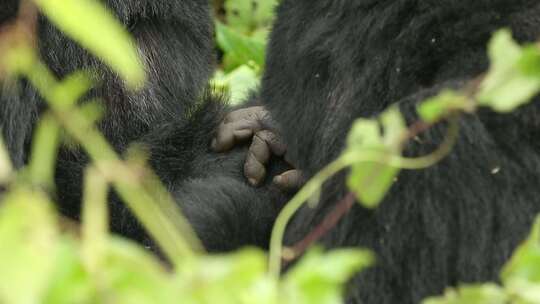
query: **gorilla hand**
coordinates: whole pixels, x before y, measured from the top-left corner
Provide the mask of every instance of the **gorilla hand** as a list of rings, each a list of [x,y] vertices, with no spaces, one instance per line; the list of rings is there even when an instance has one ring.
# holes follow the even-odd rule
[[[244,142],[252,138],[252,142],[248,152],[246,161],[244,167],[244,173],[250,184],[257,186],[263,181],[266,175],[266,167],[272,154],[278,156],[286,156],[287,147],[276,132],[272,131],[265,127],[271,121],[270,116],[264,107],[258,106],[236,110],[228,114],[218,128],[216,137],[212,142],[212,148],[218,152],[223,152],[229,150],[236,145]],[[297,170],[289,170],[275,177],[273,181],[275,185],[284,190],[297,190],[303,183],[301,172]]]

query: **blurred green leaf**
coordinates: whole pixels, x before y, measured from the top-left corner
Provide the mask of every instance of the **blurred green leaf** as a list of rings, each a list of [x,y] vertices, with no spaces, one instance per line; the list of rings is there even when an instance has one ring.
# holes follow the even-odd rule
[[[494,284],[485,284],[481,285],[464,286],[457,289],[448,289],[443,297],[435,297],[426,299],[421,303],[426,304],[506,304],[508,299],[504,291],[498,286]]]
[[[534,77],[540,77],[540,48],[536,45],[531,45],[529,46],[525,46],[522,51],[523,51],[522,55],[518,61],[518,65],[521,71],[526,75]]]
[[[530,235],[526,241],[518,247],[510,260],[503,269],[501,276],[503,282],[507,283],[513,280],[523,280],[540,284],[540,217],[537,217],[536,219]]]
[[[351,166],[351,171],[347,181],[348,187],[355,192],[361,204],[368,208],[376,208],[388,191],[399,173],[401,169],[391,166],[385,165],[385,159],[394,155],[400,155],[403,138],[407,131],[405,123],[403,118],[397,107],[392,107],[382,114],[381,119],[382,126],[384,130],[384,136],[381,132],[381,124],[376,120],[359,119],[354,124],[349,134],[346,154],[353,155],[365,156],[369,158],[379,159],[379,161],[368,161],[358,162]]]
[[[258,28],[265,28],[271,25],[273,21],[275,16],[275,12],[276,8],[279,3],[279,0],[254,0],[255,6],[254,19],[255,23]]]
[[[277,4],[277,0],[227,0],[224,5],[227,24],[232,28],[240,33],[246,34],[250,34],[263,28],[267,28],[271,23],[274,17],[274,11]]]
[[[69,304],[76,303],[80,304],[89,303],[95,303],[96,292],[94,283],[84,267],[80,258],[76,242],[68,239],[63,239],[57,248],[58,253],[54,261],[54,268],[50,276],[47,291],[45,294],[43,303],[48,304]]]
[[[64,32],[83,46],[99,57],[121,75],[131,87],[141,87],[145,79],[145,75],[135,42],[124,28],[106,8],[100,2],[93,0],[33,0],[48,18]]]
[[[179,278],[185,294],[195,303],[205,304],[220,303],[226,304],[249,303],[260,303],[263,299],[260,295],[275,296],[275,289],[266,282],[266,257],[263,252],[257,249],[245,249],[232,254],[203,257],[184,267],[180,274]]]
[[[401,151],[402,141],[404,140],[404,136],[407,135],[408,130],[407,129],[406,123],[398,107],[396,106],[392,106],[381,114],[380,120],[382,125],[384,134],[383,137],[383,142],[386,147],[388,147],[395,152],[400,153]]]
[[[489,45],[489,55],[491,62],[491,66],[482,84],[478,97],[481,105],[488,106],[496,111],[503,112],[510,112],[521,105],[526,103],[540,91],[540,79],[539,74],[534,72],[540,70],[540,67],[530,66],[524,68],[524,64],[534,64],[538,63],[535,51],[524,51],[512,38],[510,30],[501,30],[494,35]]]
[[[148,303],[178,303],[178,299],[174,291],[174,287],[172,277],[154,256],[135,243],[117,238],[112,238],[107,245],[107,252],[105,255],[102,266],[98,275],[102,288],[101,292],[103,297],[100,302],[111,303],[141,304]]]
[[[19,187],[5,196],[0,209],[0,267],[2,274],[0,278],[0,303],[40,303],[50,282],[50,276],[52,272],[57,255],[58,233],[56,219],[53,213],[52,206],[46,197],[41,192],[33,192]]]
[[[10,177],[13,172],[13,168],[9,154],[3,138],[1,134],[0,136],[0,184],[6,183],[9,179]]]
[[[418,114],[422,120],[428,123],[434,123],[438,121],[442,118],[448,115],[451,111],[460,110],[465,111],[469,111],[472,105],[471,104],[466,97],[454,91],[450,90],[446,90],[435,96],[430,98],[421,103],[418,107]]]
[[[249,63],[252,62],[260,69],[264,66],[265,52],[265,44],[264,44],[249,37],[236,32],[227,26],[219,22],[216,22],[216,35],[218,44],[223,51],[228,55],[235,64]]]
[[[257,87],[260,81],[255,71],[247,65],[243,65],[227,74],[217,72],[211,82],[215,86],[225,89],[230,95],[230,105],[239,105],[249,97],[249,93]]]
[[[249,33],[253,26],[253,19],[254,9],[252,0],[227,0],[224,5],[225,7],[227,24],[233,29],[241,33]]]
[[[302,258],[297,265],[286,274],[282,283],[283,297],[282,301],[286,303],[305,304],[328,304],[343,303],[344,283],[348,281],[355,273],[373,264],[375,260],[373,254],[369,251],[357,249],[342,249],[329,252],[323,254],[321,249],[313,249]]]

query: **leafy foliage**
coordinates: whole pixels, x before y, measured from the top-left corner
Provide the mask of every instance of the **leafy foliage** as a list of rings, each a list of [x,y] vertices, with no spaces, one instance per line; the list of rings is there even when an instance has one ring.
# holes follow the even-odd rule
[[[274,14],[274,10],[277,5],[277,0],[226,0],[215,8],[218,19],[216,23],[216,38],[218,46],[223,55],[219,69],[213,79],[213,84],[226,90],[231,94],[231,103],[236,104],[243,102],[251,90],[255,89],[260,83],[259,78],[264,68],[266,42]]]

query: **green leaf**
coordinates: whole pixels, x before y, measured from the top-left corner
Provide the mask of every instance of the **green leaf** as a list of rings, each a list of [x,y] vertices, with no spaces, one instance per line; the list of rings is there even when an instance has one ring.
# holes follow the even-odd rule
[[[438,95],[430,98],[419,104],[417,112],[422,120],[428,123],[434,123],[446,116],[451,112],[456,110],[467,111],[471,110],[472,105],[465,96],[455,91],[449,90],[445,90]]]
[[[355,192],[360,202],[364,207],[372,209],[377,207],[384,197],[392,185],[400,170],[397,168],[386,166],[383,164],[371,162],[367,162],[352,166],[350,174],[347,183],[350,189]]]
[[[94,303],[96,289],[89,275],[83,265],[79,255],[78,249],[75,242],[64,238],[58,247],[58,253],[54,261],[54,269],[51,274],[49,280],[50,284],[45,294],[43,303],[50,304]]]
[[[381,114],[381,121],[383,128],[384,132],[384,136],[383,141],[384,145],[391,148],[395,151],[399,153],[401,150],[402,143],[407,132],[407,127],[404,119],[402,115],[397,106],[392,106]]]
[[[521,71],[526,75],[534,77],[540,77],[540,48],[536,45],[531,45],[523,48],[523,52],[521,57],[518,62],[518,65]]]
[[[123,77],[131,87],[140,87],[144,83],[145,75],[134,41],[123,27],[115,18],[100,2],[93,0],[33,0],[49,19],[64,32],[100,58]]]
[[[216,35],[218,44],[220,47],[233,62],[235,64],[249,63],[251,62],[261,70],[264,65],[265,55],[265,44],[246,36],[236,32],[222,23],[218,22],[216,24]]]
[[[249,34],[262,28],[270,26],[273,20],[275,8],[278,4],[276,0],[228,0],[224,4],[225,8],[227,24],[232,28],[237,31],[244,34]]]
[[[343,303],[344,284],[356,273],[373,264],[375,259],[372,253],[368,251],[359,249],[344,249],[336,250],[323,254],[321,249],[316,248],[311,250],[301,259],[297,265],[286,274],[284,279],[281,284],[282,296],[280,303],[317,304],[326,304]]]
[[[509,30],[501,30],[495,34],[489,45],[489,55],[491,62],[491,66],[481,86],[478,98],[481,105],[490,107],[496,111],[503,112],[509,112],[526,103],[540,91],[540,78],[538,74],[534,72],[540,69],[540,67],[534,66],[538,61],[533,51],[525,51],[513,40]],[[529,67],[524,67],[525,64],[534,64]]]
[[[255,70],[245,64],[234,70],[230,73],[225,75],[223,72],[217,73],[211,82],[214,86],[223,88],[230,93],[230,105],[238,105],[245,101],[249,97],[249,93],[259,85],[260,81]]]
[[[233,29],[241,33],[247,34],[251,31],[254,25],[253,23],[253,19],[255,8],[252,0],[227,0],[224,4],[226,15],[227,24]]]
[[[508,303],[508,298],[503,289],[494,284],[485,284],[479,285],[463,286],[457,289],[448,289],[443,297],[434,297],[426,299],[421,303],[426,304],[503,304]]]
[[[7,194],[1,205],[0,214],[0,268],[2,272],[0,279],[0,303],[41,303],[41,299],[49,284],[49,277],[52,272],[57,252],[58,236],[58,230],[56,226],[56,219],[53,213],[52,205],[42,193],[19,188]]]
[[[397,107],[392,107],[382,114],[381,119],[382,126],[384,130],[384,137],[381,133],[379,121],[373,120],[360,119],[355,122],[349,134],[348,141],[348,147],[346,153],[349,157],[358,158],[373,159],[378,161],[361,161],[357,162],[351,166],[351,171],[347,181],[347,184],[351,191],[355,192],[360,202],[364,207],[371,208],[377,207],[388,191],[399,173],[400,169],[392,166],[386,165],[384,160],[394,156],[400,156],[402,148],[402,143],[407,130],[404,120]]]
[[[13,172],[13,168],[9,154],[5,145],[5,143],[2,135],[0,135],[0,184],[6,183],[8,181],[10,177]]]
[[[202,257],[183,267],[179,274],[179,280],[182,282],[183,298],[190,298],[193,303],[209,304],[216,303],[230,304],[243,303],[268,303],[265,297],[275,298],[276,291],[274,286],[268,282],[266,262],[266,258],[263,252],[257,249],[245,249],[235,253],[224,255]]]
[[[365,119],[362,118],[355,121],[348,136],[348,147],[352,149],[360,149],[366,147],[382,147],[383,145],[382,137],[380,133],[380,127],[378,121],[375,120]]]
[[[98,302],[123,303],[131,304],[146,303],[177,303],[177,298],[174,289],[172,277],[155,257],[138,245],[129,241],[117,238],[112,238],[107,245],[107,252],[104,258],[100,271],[97,275],[103,288],[102,295],[107,297]]]
[[[254,20],[257,28],[266,27],[271,25],[275,17],[275,10],[278,4],[278,0],[256,0],[256,7],[254,15]]]
[[[526,241],[517,248],[509,262],[505,265],[501,274],[502,280],[506,283],[516,280],[526,281],[536,283],[540,283],[540,217],[537,217],[536,219],[530,235]]]

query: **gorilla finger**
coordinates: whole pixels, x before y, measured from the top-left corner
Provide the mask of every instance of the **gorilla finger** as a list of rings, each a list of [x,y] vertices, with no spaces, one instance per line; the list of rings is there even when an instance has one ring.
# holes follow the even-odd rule
[[[258,137],[265,141],[266,143],[269,147],[274,155],[281,156],[285,154],[286,150],[286,146],[279,136],[278,136],[274,133],[268,130],[263,130],[259,132],[257,132],[256,137]]]
[[[273,182],[276,186],[282,190],[287,191],[292,191],[300,189],[304,182],[302,174],[300,170],[289,170],[273,178]]]
[[[224,123],[229,123],[244,119],[257,120],[258,120],[261,114],[262,113],[266,113],[266,110],[261,106],[255,106],[257,107],[253,107],[245,108],[233,111],[226,115],[225,120],[224,118]]]
[[[258,132],[253,138],[253,140],[251,145],[249,149],[250,154],[260,163],[264,165],[265,164],[269,161],[271,154],[270,148],[266,140],[261,136],[261,132]]]
[[[219,152],[223,152],[229,150],[236,144],[240,142],[248,140],[252,137],[254,132],[258,131],[261,127],[257,121],[254,121],[243,119],[228,123],[222,123],[218,128],[215,140],[212,141],[212,147],[214,151]]]
[[[264,178],[266,174],[266,170],[264,165],[258,161],[252,153],[248,153],[248,157],[244,166],[244,174],[248,180],[251,185],[256,186],[260,184]]]
[[[234,137],[236,142],[240,142],[245,141],[249,139],[253,136],[253,131],[250,129],[240,129],[242,130],[237,130],[233,131]]]
[[[234,131],[230,124],[221,124],[218,128],[218,130],[215,138],[212,140],[211,147],[214,151],[219,152],[227,151],[233,147],[235,142],[234,139]]]

